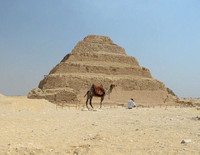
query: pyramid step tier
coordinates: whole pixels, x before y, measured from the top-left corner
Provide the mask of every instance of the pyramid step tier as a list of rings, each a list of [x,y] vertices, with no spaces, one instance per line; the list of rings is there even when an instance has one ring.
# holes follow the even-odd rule
[[[112,83],[113,83],[121,87],[125,90],[131,91],[132,90],[166,90],[165,86],[163,83],[151,78],[141,78],[130,76],[112,76],[101,74],[84,74],[75,73],[71,74],[52,74],[46,77],[40,82],[39,87],[43,90],[48,89],[67,88],[72,88],[77,91],[81,89],[85,89],[85,88],[89,89],[93,83],[94,84],[108,86]]]
[[[106,62],[112,63],[110,64],[117,62],[115,63],[127,64],[132,66],[136,66],[138,67],[140,66],[136,58],[135,57],[120,55],[107,54],[89,53],[70,53],[65,56],[61,62],[77,62],[75,61],[81,62],[79,61],[88,62],[99,63],[99,62],[103,64]]]
[[[78,43],[74,48],[72,51],[72,53],[98,53],[105,54],[103,53],[107,54],[107,53],[115,55],[125,55],[126,57],[126,53],[124,49],[124,48],[121,47],[115,44],[108,44],[102,43],[90,42],[83,40],[85,41],[82,41],[78,42]]]
[[[90,64],[78,63],[68,62],[66,63],[62,63],[58,64],[55,68],[51,70],[50,74],[67,73],[94,73],[99,74],[116,75],[129,75],[145,77],[152,78],[151,74],[149,70],[143,67],[134,67],[126,65],[127,66],[120,66],[120,64],[118,64],[118,66],[105,65],[106,63],[104,65],[102,64],[96,65],[98,64]]]

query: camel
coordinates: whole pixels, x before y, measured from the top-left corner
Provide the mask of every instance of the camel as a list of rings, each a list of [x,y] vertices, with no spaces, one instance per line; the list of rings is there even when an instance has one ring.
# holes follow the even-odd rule
[[[96,86],[93,84],[92,86],[87,92],[84,97],[87,95],[86,104],[87,109],[89,109],[88,106],[88,100],[90,100],[90,105],[92,108],[93,110],[92,101],[93,97],[96,96],[94,97],[99,97],[101,98],[100,105],[100,110],[102,107],[102,103],[104,99],[105,95],[109,95],[112,91],[114,87],[115,89],[116,85],[112,84],[110,85],[110,89],[108,90],[104,89],[102,85],[98,87],[98,86]],[[104,92],[100,95],[95,92],[95,87],[97,87],[98,89],[102,89],[100,90]]]

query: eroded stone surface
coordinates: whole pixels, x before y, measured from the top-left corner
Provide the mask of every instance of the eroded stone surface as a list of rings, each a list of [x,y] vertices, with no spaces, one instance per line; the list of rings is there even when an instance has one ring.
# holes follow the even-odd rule
[[[38,88],[31,91],[28,95],[29,98],[44,98],[54,103],[58,102],[62,102],[71,103],[78,102],[85,103],[84,95],[93,83],[98,85],[102,84],[107,89],[111,83],[117,84],[116,91],[113,92],[112,97],[108,102],[116,103],[127,102],[131,96],[135,98],[136,102],[146,103],[149,104],[158,102],[159,103],[170,102],[174,101],[175,97],[170,93],[163,83],[153,78],[152,77],[149,69],[140,66],[136,58],[127,55],[123,48],[113,43],[113,42],[110,38],[105,36],[90,35],[83,39],[85,40],[79,42],[74,48],[71,53],[67,54],[60,63],[53,68],[48,75],[44,79],[40,81]]]

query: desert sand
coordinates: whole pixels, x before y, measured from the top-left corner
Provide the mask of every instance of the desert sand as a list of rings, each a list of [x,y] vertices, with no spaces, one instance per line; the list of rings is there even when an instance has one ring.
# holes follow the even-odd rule
[[[133,109],[127,109],[126,107],[118,106],[106,105],[106,100],[101,111],[97,109],[99,105],[95,105],[96,111],[86,111],[80,107],[59,107],[43,99],[29,99],[25,96],[17,97],[9,97],[0,95],[0,154],[85,154],[168,154],[200,154],[200,109],[196,107],[168,106],[153,106],[147,107],[139,106]],[[187,143],[181,143],[184,139]]]

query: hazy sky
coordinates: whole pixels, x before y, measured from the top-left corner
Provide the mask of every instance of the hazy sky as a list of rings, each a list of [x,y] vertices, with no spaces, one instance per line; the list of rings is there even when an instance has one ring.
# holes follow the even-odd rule
[[[7,95],[26,95],[31,89],[36,88],[45,75],[57,64],[61,61],[64,56],[70,52],[77,43],[89,34],[104,35],[108,36],[117,44],[124,48],[129,56],[135,56],[141,65],[151,70],[152,76],[162,82],[176,93],[180,97],[200,97],[200,15],[200,0],[0,0],[0,93]]]

